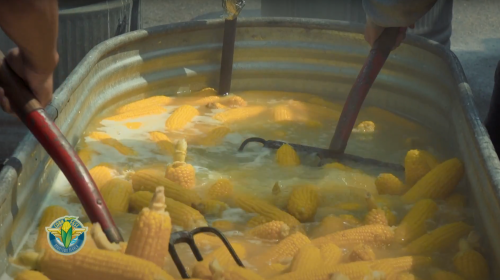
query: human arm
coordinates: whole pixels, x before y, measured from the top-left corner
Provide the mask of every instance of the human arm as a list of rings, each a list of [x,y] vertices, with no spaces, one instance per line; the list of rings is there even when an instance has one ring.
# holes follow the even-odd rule
[[[53,83],[53,72],[58,63],[59,57],[57,51],[58,17],[58,0],[0,0],[0,26],[6,34],[18,47],[12,50],[6,55],[5,59],[13,69],[29,86],[32,91],[44,108],[52,99]],[[0,104],[5,111],[11,112],[8,100],[5,96],[3,90],[0,89]]]
[[[400,27],[400,33],[395,47],[398,47],[405,38],[407,27],[413,28],[416,21],[426,14],[434,5],[438,0],[363,0],[363,7],[367,17],[367,21],[365,31],[365,38],[370,45],[372,45],[386,27]]]

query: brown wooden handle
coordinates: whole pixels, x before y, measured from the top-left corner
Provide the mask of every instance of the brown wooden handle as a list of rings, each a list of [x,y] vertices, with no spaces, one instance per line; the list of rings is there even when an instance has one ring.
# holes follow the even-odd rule
[[[27,85],[25,81],[20,78],[12,69],[8,64],[5,59],[0,62],[0,87],[2,87],[4,91],[6,96],[9,100],[13,111],[22,119],[26,115],[34,110],[41,109],[42,107]]]

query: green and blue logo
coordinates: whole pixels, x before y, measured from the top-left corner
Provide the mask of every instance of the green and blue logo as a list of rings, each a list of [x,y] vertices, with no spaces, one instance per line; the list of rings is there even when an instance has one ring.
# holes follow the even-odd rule
[[[84,226],[78,219],[78,217],[70,216],[66,216],[57,219],[48,227],[46,227],[48,241],[53,250],[58,253],[64,255],[71,255],[76,253],[82,249],[85,243],[86,239],[86,234],[89,228]]]

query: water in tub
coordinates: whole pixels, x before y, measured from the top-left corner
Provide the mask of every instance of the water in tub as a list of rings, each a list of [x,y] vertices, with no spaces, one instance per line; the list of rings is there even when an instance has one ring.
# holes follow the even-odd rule
[[[246,193],[271,202],[286,212],[287,198],[293,188],[302,184],[311,184],[321,188],[332,187],[338,191],[322,195],[315,219],[306,222],[306,228],[314,228],[324,216],[334,214],[352,214],[361,219],[364,212],[339,206],[349,203],[359,204],[364,209],[364,195],[357,195],[368,192],[377,195],[374,179],[379,173],[392,172],[404,181],[404,174],[374,166],[358,165],[354,163],[344,163],[348,168],[330,168],[318,167],[319,160],[312,154],[299,154],[301,163],[296,166],[282,166],[276,163],[276,150],[264,149],[260,143],[249,143],[242,153],[237,151],[241,143],[249,137],[257,137],[326,148],[329,144],[342,109],[342,104],[316,95],[297,93],[252,91],[237,93],[241,99],[232,96],[221,98],[207,98],[207,93],[201,92],[175,97],[158,104],[144,104],[142,108],[131,107],[130,112],[140,112],[129,118],[116,120],[119,109],[108,110],[103,114],[96,116],[87,128],[78,145],[78,149],[86,148],[92,150],[92,156],[86,164],[89,169],[101,163],[108,163],[114,167],[113,176],[129,180],[130,173],[148,167],[163,170],[172,162],[172,156],[161,149],[152,139],[150,133],[155,131],[163,133],[175,144],[179,139],[186,139],[188,146],[186,162],[196,169],[196,190],[201,197],[205,197],[207,189],[220,178],[228,178],[234,186],[234,193]],[[381,109],[367,106],[362,110],[352,134],[346,152],[364,157],[402,164],[408,150],[415,148],[426,150],[443,160],[442,147],[425,128],[410,121]],[[276,242],[249,238],[244,234],[246,221],[257,214],[246,212],[229,202],[230,208],[218,217],[206,216],[208,224],[218,220],[227,220],[241,227],[225,231],[231,240],[251,244],[247,259],[260,254]],[[87,218],[81,206],[74,198],[74,193],[63,175],[59,174],[44,206],[59,205],[67,209],[70,214],[79,216],[84,222]],[[166,128],[166,122],[181,105],[190,105],[199,112],[194,117],[183,120],[181,115],[179,122],[185,121],[186,125],[174,130]],[[137,213],[125,214],[115,215],[116,223],[127,240]],[[226,127],[231,131],[210,145],[204,142],[205,137],[213,128]],[[91,137],[93,132],[102,132],[128,149],[125,151],[109,142]],[[195,261],[187,247],[179,246],[180,253],[187,267],[191,267]],[[33,248],[38,232],[34,229],[25,244],[26,249]],[[277,181],[282,187],[280,195],[273,195],[272,190]],[[407,210],[394,208],[395,215],[401,220]],[[179,276],[170,260],[166,268],[174,275]],[[161,106],[164,110],[147,110]]]

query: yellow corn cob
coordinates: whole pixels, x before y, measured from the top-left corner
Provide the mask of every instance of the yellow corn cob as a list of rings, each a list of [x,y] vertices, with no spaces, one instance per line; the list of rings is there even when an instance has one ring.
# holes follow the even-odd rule
[[[335,279],[333,280],[341,279],[358,280],[362,280],[366,279],[365,276],[371,276],[373,272],[370,268],[369,262],[353,262],[355,263],[342,264],[338,264],[330,267],[326,266],[314,269],[303,270],[292,272],[282,274],[276,277],[272,278],[272,280],[328,280]],[[346,276],[343,278],[333,278],[341,275]],[[369,279],[374,279],[372,278],[366,278]]]
[[[61,255],[52,250],[46,250],[40,254],[32,252],[21,253],[18,258],[24,264],[41,272],[52,280],[67,280],[69,276],[73,280],[105,280],[112,279],[135,280],[173,280],[175,279],[158,266],[149,261],[125,254],[94,248],[84,249],[73,255]]]
[[[364,121],[360,123],[356,126],[357,132],[368,133],[373,133],[375,130],[375,123],[371,121]]]
[[[134,130],[139,129],[142,125],[142,123],[140,122],[128,122],[124,124],[126,125],[125,126],[129,129]]]
[[[402,196],[403,201],[410,203],[415,202],[423,198],[444,199],[452,193],[462,178],[464,173],[464,168],[462,163],[458,158],[453,158],[440,164],[429,172],[423,177]]]
[[[404,272],[408,272],[423,267],[430,265],[432,260],[430,257],[418,256],[406,256],[403,257],[384,259],[372,261],[370,266],[373,271],[380,271],[384,273],[387,279],[393,279],[399,274]]]
[[[233,192],[233,186],[230,180],[226,179],[223,178],[218,180],[212,185],[210,186],[208,190],[207,195],[210,199],[216,199],[223,200],[231,196]]]
[[[128,211],[130,196],[133,192],[131,183],[125,180],[117,178],[114,178],[104,185],[100,190],[102,196],[109,210],[113,213],[125,213]]]
[[[139,191],[130,195],[129,201],[129,205],[130,209],[134,212],[140,212],[144,207],[148,207],[151,200],[154,194],[148,191]]]
[[[406,215],[398,226],[395,231],[395,237],[396,241],[405,244],[410,242],[421,236],[427,232],[427,220],[431,219],[437,211],[438,207],[436,203],[430,199],[423,199],[416,203],[410,211]]]
[[[294,117],[293,113],[287,105],[278,105],[273,108],[273,117],[275,122],[279,123],[281,122],[294,121]]]
[[[290,234],[290,227],[282,221],[273,221],[263,224],[251,229],[247,233],[247,235],[263,239],[276,240],[280,240],[286,237]]]
[[[285,222],[289,227],[293,228],[300,225],[299,221],[289,214],[270,204],[265,201],[253,197],[247,196],[235,196],[234,201],[236,205],[245,211],[252,213],[256,213],[273,220]]]
[[[316,238],[329,234],[339,231],[344,229],[344,223],[342,219],[333,215],[331,215],[324,218],[323,218],[318,226],[313,229],[310,235],[312,238]]]
[[[358,219],[352,215],[347,214],[343,214],[338,216],[344,223],[352,227],[352,226],[356,226],[361,224],[362,222]]]
[[[107,134],[102,132],[93,132],[88,136],[91,138],[99,141],[103,144],[110,146],[114,148],[120,153],[124,155],[137,155],[137,152],[130,148],[124,145],[120,142]]]
[[[340,117],[340,111],[336,111],[322,106],[320,105],[313,104],[297,101],[289,101],[289,105],[293,108],[299,111],[302,115],[310,117],[319,118],[329,120],[338,120]]]
[[[466,280],[459,275],[451,272],[450,272],[442,270],[437,270],[437,269],[432,272],[431,277],[432,280]]]
[[[86,147],[78,151],[78,156],[82,161],[85,165],[89,165],[93,156],[99,154],[88,147]]]
[[[364,244],[374,246],[383,246],[389,244],[394,238],[394,233],[391,227],[382,225],[368,225],[350,229],[341,231],[334,233],[318,238],[312,240],[313,243],[318,246],[322,244],[327,242],[331,242],[335,243],[338,247],[351,247],[360,244]]]
[[[322,259],[325,266],[328,267],[338,264],[341,260],[343,255],[342,251],[338,246],[331,242],[327,242],[319,247]]]
[[[253,217],[246,223],[247,227],[252,228],[256,227],[263,224],[273,221],[273,219],[271,218],[260,215],[258,215]]]
[[[228,107],[220,103],[215,102],[217,103],[210,103],[206,104],[206,106],[205,107],[209,109],[224,109]]]
[[[92,248],[97,248],[97,246],[93,237],[89,234],[84,237],[86,238],[85,245],[83,246],[87,247]],[[88,228],[87,231],[88,232],[90,232],[91,231],[93,227],[92,223],[88,222],[86,223],[84,223],[83,226]],[[106,239],[107,241],[107,238]]]
[[[209,279],[218,280],[265,280],[262,277],[252,270],[241,267],[234,265],[231,266],[227,269],[223,269],[219,263],[217,259],[210,263],[210,269],[213,274],[213,277]]]
[[[229,209],[229,207],[226,203],[216,200],[209,199],[205,199],[200,202],[200,204],[195,208],[197,209],[204,215],[215,216],[220,217],[225,210]]]
[[[232,95],[231,96],[227,96],[222,98],[221,101],[222,104],[229,107],[242,107],[247,106],[247,102],[242,98],[240,96]]]
[[[165,173],[165,177],[170,180],[177,183],[183,187],[187,189],[193,189],[196,183],[196,177],[195,170],[193,166],[185,162],[185,158],[187,153],[187,143],[184,139],[180,139],[176,144],[175,148],[174,161],[172,165],[168,165]]]
[[[149,132],[149,135],[152,141],[156,143],[157,147],[163,152],[169,155],[173,155],[175,152],[175,146],[171,141],[166,134],[156,131],[152,131],[154,132]]]
[[[115,113],[126,113],[128,112],[147,109],[148,107],[163,106],[169,105],[173,100],[171,97],[163,96],[155,96],[137,101],[131,103],[118,108]]]
[[[199,262],[195,264],[192,270],[192,276],[196,278],[207,279],[212,279],[212,274],[209,268],[209,264],[213,262],[216,258],[221,266],[227,266],[236,265],[235,261],[225,246],[224,246],[215,250],[211,253],[203,257],[203,261]],[[245,247],[238,243],[231,243],[234,250],[240,259],[244,259],[247,253]]]
[[[298,219],[300,222],[305,222],[313,220],[318,206],[319,200],[317,189],[317,187],[312,185],[304,185],[295,188],[290,195],[288,202],[287,207],[288,212]]]
[[[407,154],[404,161],[405,168],[405,172],[406,184],[411,187],[430,171],[434,168],[439,164],[437,160],[434,156],[427,152],[422,150],[410,150]]]
[[[45,208],[40,219],[38,227],[38,233],[36,242],[34,247],[37,252],[39,252],[44,249],[48,249],[49,247],[47,236],[47,232],[45,228],[50,226],[52,222],[57,219],[65,216],[69,215],[68,211],[64,208],[56,205],[52,205]]]
[[[14,280],[51,280],[43,274],[37,271],[31,270],[26,270],[22,272],[18,274],[17,274]]]
[[[203,138],[199,140],[197,144],[205,146],[215,146],[219,144],[220,144],[226,135],[230,133],[230,129],[226,127],[216,127],[207,133],[207,135]]]
[[[114,170],[110,168],[108,164],[100,164],[90,169],[89,172],[94,181],[99,189],[103,186],[114,177]]]
[[[371,247],[364,244],[361,244],[354,247],[349,255],[349,259],[351,262],[362,261],[372,261],[376,259],[376,255]]]
[[[170,214],[173,224],[178,225],[182,227],[186,230],[191,230],[198,227],[207,226],[207,223],[203,215],[197,210],[182,203],[166,197],[167,210]]]
[[[212,96],[217,95],[217,91],[215,89],[211,88],[204,88],[199,91],[192,93],[189,94],[189,96],[200,97]]]
[[[474,227],[462,222],[457,222],[455,223],[451,223],[440,227],[416,239],[407,245],[405,251],[412,254],[421,254],[433,252],[442,250],[450,247],[458,242],[460,238],[468,234]]]
[[[251,106],[247,107],[244,107],[233,109],[218,113],[213,116],[214,119],[224,123],[231,123],[233,122],[245,120],[259,115],[265,111],[267,107],[261,106]]]
[[[468,280],[479,279],[490,279],[489,274],[489,270],[488,263],[484,257],[477,251],[471,248],[469,244],[466,239],[461,239],[459,243],[459,247],[460,251],[453,257],[453,262],[455,269],[459,272],[461,276]]]
[[[89,228],[89,234],[86,236],[91,237],[88,239],[94,241],[94,247],[98,248],[99,249],[118,252],[125,253],[127,245],[127,243],[125,242],[120,242],[119,244],[113,243],[110,242],[103,231],[102,228],[99,223],[96,223],[96,224],[90,227]],[[85,246],[87,246],[87,243],[85,243]]]
[[[382,195],[384,194],[395,195],[399,195],[407,191],[407,187],[395,176],[393,174],[387,173],[382,173],[376,178],[375,183],[378,193]]]
[[[216,228],[220,230],[226,231],[227,230],[233,230],[237,227],[233,222],[226,220],[219,220],[212,222],[211,226]]]
[[[261,255],[255,257],[257,263],[264,263],[266,264],[280,262],[284,260],[293,258],[300,248],[311,242],[307,236],[299,232],[297,232],[288,236],[282,240],[276,245],[272,247]]]
[[[301,247],[295,256],[294,256],[290,266],[290,271],[292,272],[301,270],[314,269],[322,266],[323,264],[322,258],[321,256],[320,249],[311,244],[307,244]]]
[[[139,109],[118,114],[119,115],[114,115],[105,119],[105,120],[110,121],[121,121],[129,119],[137,118],[147,116],[158,115],[168,112],[166,111],[168,110],[161,106],[156,105],[150,107]]]
[[[419,278],[415,276],[415,275],[411,273],[406,272],[404,273],[398,274],[395,280],[419,280]]]
[[[136,219],[130,235],[125,254],[135,256],[150,261],[159,266],[162,267],[168,254],[168,249],[171,231],[172,227],[169,213],[165,211],[166,205],[166,200],[163,187],[158,187],[154,195],[148,208],[144,208]]]
[[[170,130],[178,130],[184,128],[192,119],[200,114],[198,110],[195,108],[189,105],[183,105],[175,110],[172,114],[173,115],[170,115],[165,124],[166,128]]]
[[[385,212],[381,209],[380,209],[376,208],[378,209],[373,209],[368,212],[365,217],[365,224],[370,225],[383,225],[387,226],[388,224],[388,220],[387,220]]]
[[[171,181],[162,176],[164,175],[155,170],[146,169],[139,171],[135,172],[131,177],[133,187],[135,191],[148,191],[153,192],[157,186],[161,186],[165,187],[165,192],[166,196],[175,200],[183,203],[189,206],[194,206],[198,205],[201,201],[201,199],[195,191],[186,189],[182,187],[178,184]]]
[[[203,97],[192,102],[193,107],[194,106],[199,105],[206,105],[210,103],[220,102],[219,101],[220,97],[218,96],[205,96],[207,97]]]
[[[276,155],[276,161],[279,165],[284,166],[295,166],[300,165],[300,159],[299,157],[293,148],[293,147],[287,144],[284,144],[277,150]]]
[[[194,237],[196,246],[203,250],[208,250],[217,248],[223,245],[223,244],[220,238],[210,234],[200,233],[201,234],[196,234]]]

